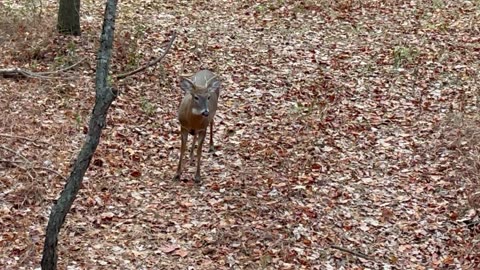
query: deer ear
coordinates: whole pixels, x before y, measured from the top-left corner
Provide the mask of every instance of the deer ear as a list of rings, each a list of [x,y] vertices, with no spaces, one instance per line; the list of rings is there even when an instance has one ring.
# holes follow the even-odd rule
[[[214,92],[218,94],[220,86],[220,82],[219,80],[215,80],[209,84],[208,89],[209,92]]]
[[[193,87],[193,86],[190,80],[189,80],[185,78],[181,78],[180,84],[180,88],[186,93],[190,93],[192,91]]]

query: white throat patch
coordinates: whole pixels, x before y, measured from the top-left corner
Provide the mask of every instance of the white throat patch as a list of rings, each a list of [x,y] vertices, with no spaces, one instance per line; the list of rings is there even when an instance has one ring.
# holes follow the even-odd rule
[[[196,115],[200,115],[203,113],[201,111],[196,108],[192,108],[192,114]]]

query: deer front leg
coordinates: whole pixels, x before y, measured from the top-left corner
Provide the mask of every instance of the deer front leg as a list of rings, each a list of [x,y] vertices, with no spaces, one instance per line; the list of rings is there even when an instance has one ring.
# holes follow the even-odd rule
[[[197,135],[196,132],[193,136],[193,140],[190,152],[190,157],[189,155],[190,162],[193,166],[194,163],[194,155],[193,155],[196,144],[197,139]]]
[[[195,181],[196,183],[200,183],[201,181],[200,171],[201,161],[202,148],[203,144],[206,134],[206,129],[199,132],[199,140],[197,150],[197,164],[195,177]]]
[[[181,130],[181,143],[180,156],[176,173],[173,179],[175,181],[181,180],[180,179],[182,168],[182,163],[184,155],[186,148],[187,141],[188,135],[188,131],[183,128]]]
[[[212,119],[210,123],[210,137],[209,148],[209,152],[214,152],[215,150],[213,142],[213,130],[214,120]]]

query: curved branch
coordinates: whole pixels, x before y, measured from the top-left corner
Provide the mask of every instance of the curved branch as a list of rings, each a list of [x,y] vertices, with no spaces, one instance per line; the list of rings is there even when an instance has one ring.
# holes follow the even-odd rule
[[[4,137],[11,138],[19,139],[31,142],[33,145],[38,147],[39,145],[37,143],[49,144],[48,142],[44,141],[37,140],[29,138],[22,136],[14,135],[10,134],[0,133],[0,137]]]
[[[58,77],[51,77],[39,75],[33,72],[26,70],[25,70],[18,68],[9,68],[5,69],[0,69],[0,76],[1,76],[5,78],[31,78],[50,79],[54,79]]]
[[[155,65],[163,59],[169,51],[172,46],[174,41],[176,38],[176,32],[174,32],[167,46],[162,55],[157,58],[151,62],[146,65],[140,67],[134,70],[123,74],[117,75],[114,77],[118,80],[123,79],[127,77],[135,74],[142,71],[151,66]]]
[[[73,68],[81,63],[86,59],[84,57],[83,59],[76,63],[72,65],[55,71],[39,72],[33,72],[31,71],[18,68],[14,68],[0,69],[0,76],[2,76],[6,78],[16,78],[18,77],[27,78],[52,79],[58,79],[59,77],[46,76],[44,75],[52,74],[56,74]]]
[[[64,180],[67,180],[67,178],[65,177],[60,173],[53,169],[51,169],[47,167],[39,166],[35,166],[31,165],[28,167],[23,167],[18,164],[21,164],[23,162],[9,160],[5,160],[1,159],[0,162],[1,163],[11,164],[11,165],[21,169],[27,172],[27,173],[32,179],[33,180],[34,178],[28,172],[30,169],[35,170],[43,170],[51,172],[60,177]]]
[[[87,58],[82,58],[81,60],[77,62],[72,65],[55,71],[40,72],[34,73],[37,74],[42,75],[53,74],[63,72],[73,68],[82,63]]]
[[[339,250],[350,254],[367,260],[372,260],[369,256],[360,252],[350,250],[339,246],[331,245],[330,247],[333,249]]]

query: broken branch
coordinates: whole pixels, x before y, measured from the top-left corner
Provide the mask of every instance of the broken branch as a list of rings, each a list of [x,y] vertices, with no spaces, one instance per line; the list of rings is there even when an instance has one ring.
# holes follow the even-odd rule
[[[66,71],[75,67],[84,61],[85,61],[86,58],[82,58],[81,60],[77,62],[70,66],[54,71],[41,72],[37,72],[36,74],[45,75],[50,74],[54,74]]]
[[[358,252],[354,251],[338,246],[332,245],[331,247],[332,249],[336,249],[350,254],[367,260],[372,260],[368,255]]]
[[[10,164],[27,172],[28,175],[33,179],[34,179],[32,175],[29,173],[29,169],[36,170],[42,170],[50,172],[60,177],[64,180],[66,180],[66,177],[65,177],[58,172],[52,169],[46,167],[40,166],[34,166],[30,161],[26,160],[27,166],[29,167],[25,167],[18,165],[23,163],[19,161],[5,160],[0,160],[0,163],[6,163]]]
[[[25,162],[30,164],[31,163],[26,157],[19,153],[14,150],[11,149],[3,145],[0,145],[0,148],[12,153],[20,157],[25,160]]]
[[[172,46],[174,41],[176,38],[176,33],[174,32],[166,48],[161,56],[160,56],[156,59],[146,65],[140,67],[134,70],[123,74],[117,75],[114,77],[117,79],[123,79],[127,77],[135,74],[142,71],[151,66],[155,65],[163,59],[169,51]]]
[[[0,69],[0,76],[4,77],[5,78],[19,78],[17,77],[25,78],[29,78],[50,79],[58,79],[59,77],[46,76],[44,75],[52,74],[56,74],[71,69],[76,66],[78,65],[85,60],[85,58],[70,66],[55,71],[39,72],[33,72],[31,71],[18,68],[14,68]]]
[[[33,145],[38,147],[40,145],[36,144],[37,142],[45,144],[48,144],[48,142],[35,140],[36,139],[31,139],[23,136],[19,136],[15,135],[7,134],[0,133],[0,137],[14,138],[23,140],[27,141],[32,142]]]
[[[28,169],[17,164],[17,163],[21,163],[20,162],[14,161],[4,160],[0,160],[0,162],[7,163],[26,172],[26,173],[30,178],[32,180],[36,179],[30,174],[30,173]]]

